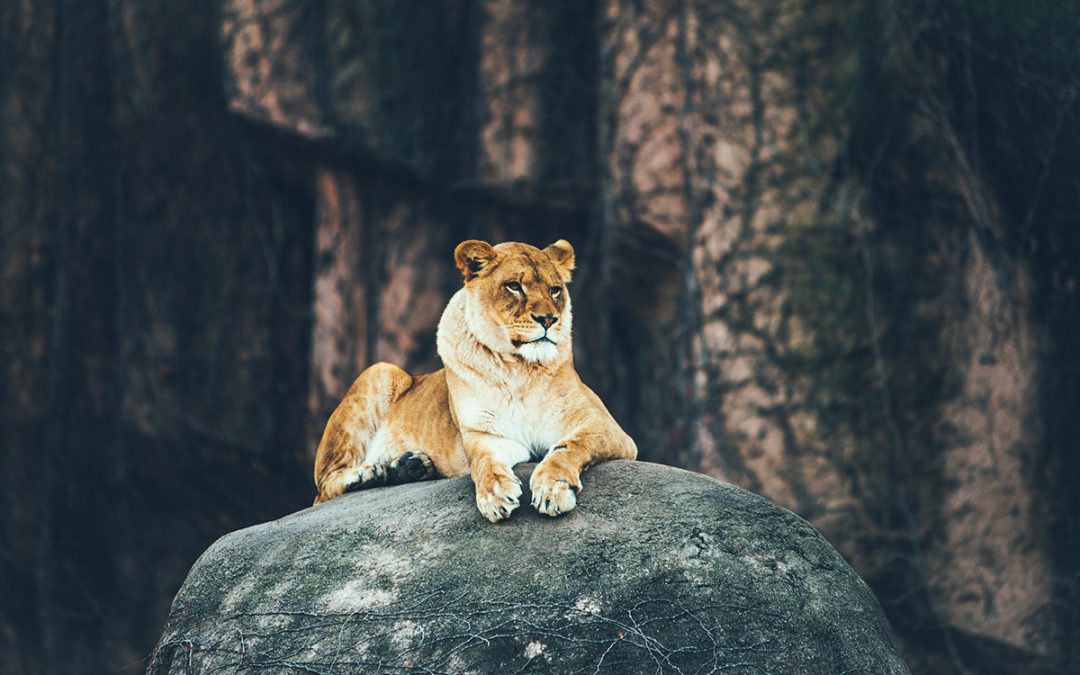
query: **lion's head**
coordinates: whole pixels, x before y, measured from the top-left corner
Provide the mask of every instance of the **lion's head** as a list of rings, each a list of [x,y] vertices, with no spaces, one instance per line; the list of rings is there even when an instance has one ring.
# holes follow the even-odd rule
[[[466,304],[465,313],[469,329],[483,345],[497,353],[517,356],[528,362],[549,363],[570,354],[572,314],[568,287],[575,260],[573,247],[562,239],[542,250],[527,244],[509,242],[493,246],[484,241],[468,240],[458,245],[455,251],[455,260],[465,279]]]

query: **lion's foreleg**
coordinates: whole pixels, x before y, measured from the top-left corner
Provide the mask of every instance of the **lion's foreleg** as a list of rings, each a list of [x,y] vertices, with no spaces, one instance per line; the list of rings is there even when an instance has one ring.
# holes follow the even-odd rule
[[[530,479],[531,503],[536,510],[550,516],[556,516],[571,510],[576,507],[576,495],[582,488],[580,473],[591,464],[610,459],[636,459],[637,450],[633,440],[619,429],[609,431],[593,432],[579,432],[559,442],[536,467]]]
[[[519,505],[519,499],[522,492],[520,483],[512,469],[514,465],[527,460],[529,456],[528,450],[518,442],[489,434],[463,432],[462,435],[470,465],[470,473],[476,488],[476,502],[479,510],[490,522],[497,522],[508,517]]]

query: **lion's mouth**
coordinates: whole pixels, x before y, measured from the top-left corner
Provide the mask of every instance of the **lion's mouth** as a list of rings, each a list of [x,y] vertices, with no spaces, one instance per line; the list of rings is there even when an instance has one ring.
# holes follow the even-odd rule
[[[543,342],[547,342],[553,344],[557,344],[546,336],[548,335],[545,335],[533,340],[528,340],[524,341],[520,340],[510,340],[515,348],[518,348],[526,344],[531,344]]]

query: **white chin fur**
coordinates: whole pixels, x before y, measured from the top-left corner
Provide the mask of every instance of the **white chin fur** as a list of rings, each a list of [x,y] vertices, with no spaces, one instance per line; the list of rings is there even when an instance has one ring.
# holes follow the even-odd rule
[[[556,345],[547,341],[522,344],[518,349],[518,354],[525,360],[529,362],[544,363],[554,361],[558,355],[558,349]]]

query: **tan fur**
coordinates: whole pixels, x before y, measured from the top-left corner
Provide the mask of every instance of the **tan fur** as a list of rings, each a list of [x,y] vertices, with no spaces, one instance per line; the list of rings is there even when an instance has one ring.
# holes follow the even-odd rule
[[[458,245],[454,258],[466,281],[451,299],[438,325],[437,346],[445,368],[432,374],[414,378],[389,363],[372,366],[357,379],[329,421],[316,457],[315,477],[320,503],[355,487],[383,482],[396,474],[395,464],[406,452],[427,458],[440,476],[473,475],[477,505],[483,515],[493,522],[506,518],[518,506],[521,488],[511,466],[531,458],[542,459],[530,479],[533,507],[551,517],[575,508],[581,470],[599,460],[636,457],[636,445],[614,420],[598,397],[581,382],[572,364],[572,305],[567,288],[574,265],[573,248],[562,240],[542,250],[525,244],[506,243],[495,246],[473,240]]]
[[[379,362],[365,370],[352,385],[328,422],[317,452],[315,464],[315,481],[318,493],[315,503],[321,503],[340,495],[348,489],[384,483],[395,462],[406,452],[421,454],[433,464],[434,475],[453,476],[468,473],[468,466],[457,429],[450,415],[444,371],[413,377],[397,366]],[[375,458],[369,457],[371,445],[380,430],[383,447]]]

